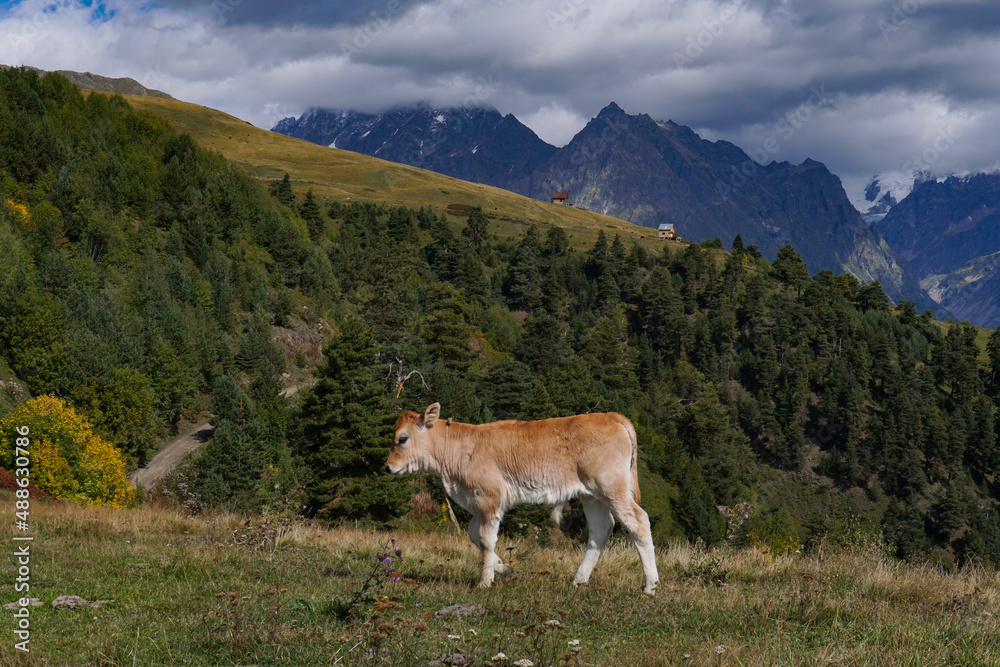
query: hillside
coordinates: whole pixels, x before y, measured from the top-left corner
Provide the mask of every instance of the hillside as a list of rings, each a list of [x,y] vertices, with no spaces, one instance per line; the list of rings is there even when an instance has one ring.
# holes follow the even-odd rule
[[[145,97],[126,97],[135,108],[152,113],[166,120],[176,131],[189,133],[201,145],[245,166],[260,179],[277,179],[288,172],[297,190],[311,189],[323,200],[367,201],[418,208],[425,205],[443,213],[450,207],[468,211],[469,207],[480,206],[497,224],[500,235],[521,234],[524,221],[561,225],[574,245],[592,244],[598,231],[620,234],[630,241],[636,238],[652,248],[659,244],[655,231],[633,225],[621,220],[578,209],[541,202],[497,188],[464,181],[426,170],[394,163],[348,151],[332,149],[257,128],[246,122],[221,112],[189,103]]]
[[[955,319],[971,321],[978,326],[993,328],[1000,326],[1000,251],[975,258],[948,274],[930,275],[920,282],[930,295],[955,315]]]
[[[139,96],[147,96],[165,99],[174,99],[171,95],[158,90],[147,88],[134,79],[126,77],[116,78],[108,77],[88,72],[83,73],[69,70],[58,70],[56,73],[62,76],[81,89],[106,93]],[[30,68],[42,75],[47,72],[36,68]],[[0,68],[10,68],[6,65],[0,65]]]

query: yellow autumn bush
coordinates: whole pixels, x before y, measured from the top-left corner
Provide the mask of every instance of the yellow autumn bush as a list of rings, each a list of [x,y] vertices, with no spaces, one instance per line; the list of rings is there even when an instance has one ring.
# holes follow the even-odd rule
[[[8,209],[10,215],[19,230],[25,234],[29,233],[33,230],[31,217],[27,207],[8,198],[6,202]]]
[[[0,465],[10,470],[14,469],[16,428],[25,426],[29,427],[30,479],[34,485],[59,499],[77,498],[117,507],[131,506],[137,502],[138,495],[127,479],[124,460],[114,445],[95,434],[89,422],[61,399],[50,395],[36,398],[24,403],[13,413],[0,421]]]

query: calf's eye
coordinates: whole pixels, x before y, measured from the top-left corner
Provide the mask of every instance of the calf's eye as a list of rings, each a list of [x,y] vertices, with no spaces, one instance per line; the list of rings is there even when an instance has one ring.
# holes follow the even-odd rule
[[[407,434],[401,434],[398,439],[397,444],[401,446],[405,444],[409,437]]]

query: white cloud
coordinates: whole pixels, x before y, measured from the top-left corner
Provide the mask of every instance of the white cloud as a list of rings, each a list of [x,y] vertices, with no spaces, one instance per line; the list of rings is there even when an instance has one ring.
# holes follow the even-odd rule
[[[537,110],[519,116],[519,120],[534,130],[537,135],[545,141],[556,146],[562,146],[568,143],[579,130],[584,126],[588,119],[556,103],[551,103]]]

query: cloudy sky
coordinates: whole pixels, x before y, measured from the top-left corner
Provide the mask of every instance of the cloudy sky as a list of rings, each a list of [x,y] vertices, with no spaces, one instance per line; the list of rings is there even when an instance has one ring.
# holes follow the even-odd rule
[[[925,168],[941,174],[1000,168],[1000,3],[990,0],[359,0],[348,2],[249,0],[110,0],[104,1],[22,0],[0,2],[0,63],[131,77],[182,99],[221,109],[264,127],[314,106],[377,111],[393,105],[423,101],[436,105],[488,105],[516,115],[548,142],[562,146],[611,100],[630,112],[689,125],[706,138],[731,140],[760,161],[816,159],[825,162],[855,192],[873,174]]]

